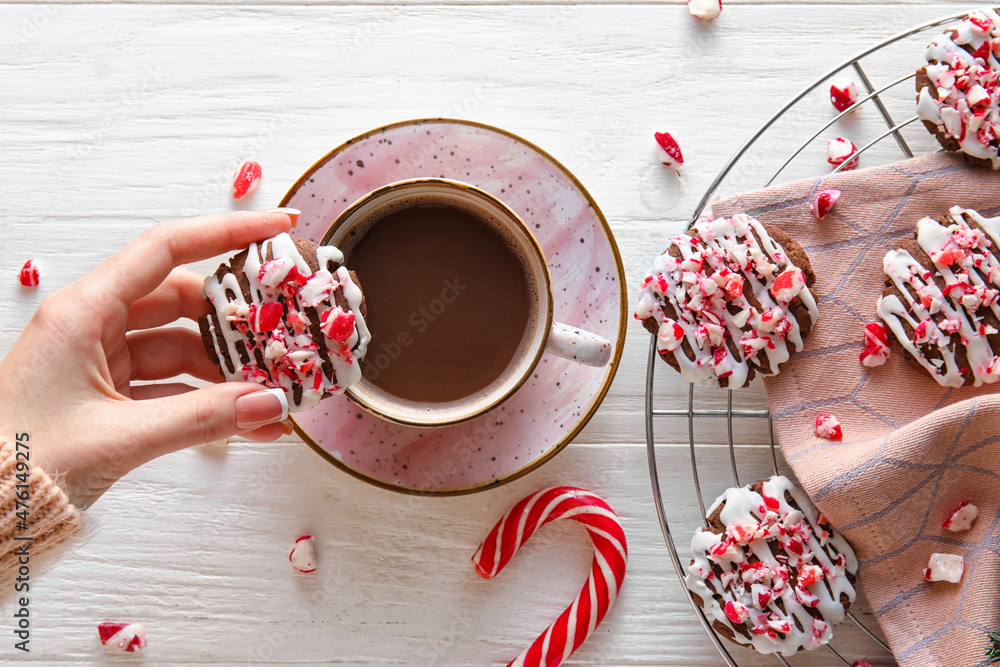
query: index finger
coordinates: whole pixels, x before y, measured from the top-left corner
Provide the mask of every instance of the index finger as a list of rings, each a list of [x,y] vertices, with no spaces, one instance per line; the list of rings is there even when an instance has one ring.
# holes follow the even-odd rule
[[[297,220],[299,212],[294,209],[275,209],[270,211],[252,212],[242,211],[180,220],[158,224],[147,229],[137,238],[115,253],[86,278],[95,282],[128,305],[154,290],[176,266],[210,258],[220,254],[245,248],[250,244],[290,230]]]

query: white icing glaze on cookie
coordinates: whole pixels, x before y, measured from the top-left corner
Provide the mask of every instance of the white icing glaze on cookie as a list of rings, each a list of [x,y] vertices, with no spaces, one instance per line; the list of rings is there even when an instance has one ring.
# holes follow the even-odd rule
[[[840,600],[842,592],[853,603],[857,593],[847,574],[856,574],[858,565],[854,551],[839,532],[823,529],[819,511],[805,493],[784,476],[775,476],[763,482],[761,494],[750,489],[753,485],[728,489],[708,510],[709,517],[724,503],[720,516],[726,532],[719,535],[705,529],[698,530],[692,541],[692,561],[685,579],[686,586],[703,600],[707,617],[731,628],[738,643],[751,646],[760,653],[791,655],[801,649],[812,650],[830,641],[833,625],[845,619],[846,611]],[[751,636],[750,641],[734,629],[737,623],[743,623]],[[795,500],[798,510],[786,501],[786,491]],[[806,610],[813,607],[823,619],[816,619]],[[775,542],[781,547],[774,555],[770,545]],[[713,564],[722,570],[721,577],[713,569]],[[784,611],[775,602],[781,599]]]
[[[943,386],[961,387],[965,382],[964,373],[970,370],[974,376],[974,386],[997,382],[1000,378],[1000,358],[992,348],[988,336],[997,333],[995,328],[983,323],[984,308],[990,310],[1000,319],[1000,261],[991,250],[994,243],[1000,243],[1000,218],[985,218],[975,211],[956,206],[949,210],[947,227],[927,216],[917,223],[917,243],[934,263],[935,271],[928,271],[904,249],[890,251],[883,260],[884,272],[906,299],[905,305],[896,295],[884,296],[878,300],[877,312],[899,343]],[[956,355],[956,345],[965,346],[969,369],[960,368]],[[934,348],[942,359],[929,359],[925,351]],[[970,228],[965,217],[976,222],[986,233]],[[904,321],[914,333],[912,338],[907,334]],[[941,288],[935,278],[943,280],[945,287]]]
[[[928,63],[925,73],[937,89],[938,95],[936,100],[929,87],[922,88],[918,95],[917,112],[919,119],[935,124],[941,132],[955,139],[966,154],[991,161],[993,169],[1000,169],[1000,159],[997,142],[1000,137],[1000,115],[997,105],[1000,94],[997,89],[997,82],[1000,77],[1000,61],[996,58],[1000,50],[1000,15],[991,9],[973,11],[955,28],[935,38],[924,52]]]
[[[730,388],[745,386],[752,362],[764,354],[774,375],[790,355],[789,342],[797,352],[804,346],[799,324],[789,311],[789,302],[798,298],[806,308],[811,322],[815,324],[818,314],[816,301],[807,286],[804,273],[791,263],[783,249],[773,240],[758,220],[739,213],[731,218],[701,221],[693,228],[702,241],[684,235],[670,239],[669,244],[679,249],[681,259],[665,253],[655,258],[652,270],[640,285],[641,295],[635,316],[642,321],[653,317],[659,328],[657,347],[661,354],[672,353],[684,378],[691,382],[720,386],[719,380],[726,377]],[[666,303],[671,304],[679,319],[669,318],[664,309]],[[694,360],[689,359],[682,344],[685,339],[694,353]],[[762,308],[752,306],[746,295],[749,289]],[[734,340],[739,351],[734,355],[727,345]],[[728,311],[733,305],[740,311],[735,315]],[[752,327],[749,332],[742,331],[748,322]]]
[[[249,380],[284,389],[292,413],[313,407],[323,396],[341,393],[362,378],[359,362],[364,356],[370,335],[361,312],[362,291],[351,279],[340,251],[332,246],[319,246],[316,251],[319,270],[313,273],[289,234],[281,234],[260,244],[250,244],[243,270],[250,285],[251,301],[247,302],[235,275],[227,271],[220,281],[215,274],[205,279],[204,295],[215,307],[215,316],[209,318],[212,340],[226,380]],[[334,295],[340,288],[349,307],[347,312],[336,306]],[[242,342],[250,356],[250,364],[244,363],[236,342]],[[323,339],[314,339],[312,323],[318,317]],[[293,386],[302,386],[298,403],[293,400]],[[255,359],[255,351],[262,355],[264,362],[262,369]],[[325,371],[324,357],[329,360],[332,372]],[[234,371],[228,367],[225,356],[232,360]],[[269,250],[272,260],[262,263]],[[329,262],[336,266],[334,271],[327,270]],[[219,332],[226,348],[220,348]]]

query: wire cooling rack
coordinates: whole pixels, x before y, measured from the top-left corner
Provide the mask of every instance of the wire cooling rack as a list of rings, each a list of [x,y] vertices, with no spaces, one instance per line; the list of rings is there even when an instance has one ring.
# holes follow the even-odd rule
[[[900,122],[895,121],[890,108],[894,95],[905,116],[914,109],[914,89],[899,86],[913,79],[928,40],[926,33],[963,17],[967,10],[914,27],[872,47],[850,59],[813,82],[778,111],[741,147],[708,188],[687,227],[695,223],[712,197],[718,194],[729,177],[741,191],[771,184],[783,174],[788,178],[791,165],[803,154],[811,154],[808,176],[814,176],[818,147],[815,141],[836,124],[850,122],[861,107],[874,108],[880,129],[858,149],[858,154],[886,163],[897,160],[900,150],[905,158],[938,149],[937,143],[917,124],[920,136],[906,137],[903,130],[918,120],[915,115]],[[656,426],[660,424],[676,426],[677,421],[686,419],[692,477],[700,520],[704,521],[706,505],[696,455],[695,425],[725,419],[732,483],[735,487],[761,477],[745,475],[741,481],[734,434],[734,423],[740,439],[766,426],[766,441],[771,452],[767,464],[775,475],[780,471],[769,410],[733,406],[733,391],[724,392],[725,408],[701,408],[702,403],[720,403],[715,396],[701,397],[696,410],[695,385],[688,385],[687,408],[659,408],[654,378],[658,364],[655,335],[651,337],[647,369],[645,414],[648,461],[656,509],[665,541],[682,587],[704,628],[728,665],[740,667],[730,650],[734,645],[720,637],[683,583],[689,555],[681,556],[674,541],[668,518],[689,524],[694,507],[684,516],[673,506],[674,516],[669,518],[658,476]],[[823,84],[844,73],[856,78],[865,92],[853,106],[819,126],[807,120],[808,99],[815,102]],[[788,153],[774,150],[774,143],[762,139],[791,117],[798,122],[785,123],[784,140],[792,138],[797,146],[767,178],[731,179],[740,166],[750,162],[754,167],[751,171],[768,173],[765,159],[751,160],[752,150],[763,146],[769,154],[783,155]],[[850,611],[847,618],[873,643],[865,647],[851,646],[851,652],[890,652],[884,641]],[[799,659],[811,665],[810,654],[787,658],[776,654],[772,658],[789,667]],[[848,667],[852,664],[831,643],[825,647],[837,662]],[[886,64],[904,62],[910,73],[898,78]],[[894,48],[904,49],[900,58],[892,59]],[[873,78],[890,82],[875,88]],[[823,108],[828,115],[830,103],[826,100]],[[882,143],[890,136],[896,145]],[[732,649],[750,655],[748,649]],[[833,173],[840,171],[847,164],[841,164]],[[759,384],[756,398],[760,399]]]

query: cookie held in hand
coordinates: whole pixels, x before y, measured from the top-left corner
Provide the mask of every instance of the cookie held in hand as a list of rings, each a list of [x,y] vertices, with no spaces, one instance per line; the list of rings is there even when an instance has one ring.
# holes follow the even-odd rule
[[[916,72],[917,116],[946,150],[963,152],[970,165],[1000,170],[1000,113],[997,106],[1000,99],[997,83],[1000,76],[1000,16],[992,8],[971,12],[955,27],[936,37],[926,49],[925,56],[928,64]]]
[[[884,292],[877,305],[877,312],[897,342],[942,386],[959,387],[968,384],[979,386],[1000,381],[1000,260],[995,253],[1000,237],[1000,218],[987,218],[972,210],[956,206],[950,209],[947,216],[937,218],[925,217],[918,222],[915,237],[884,257],[883,266],[886,277]]]
[[[708,510],[708,527],[697,531],[692,542],[692,559],[684,582],[716,631],[732,642],[751,647],[761,653],[790,655],[802,650],[813,650],[832,640],[832,625],[842,621],[856,597],[855,583],[858,563],[850,544],[834,529],[805,493],[784,476],[775,476],[748,486],[728,489]]]
[[[204,295],[215,311],[199,318],[201,334],[210,359],[219,366],[224,377],[231,381],[256,381],[268,387],[284,389],[291,413],[314,407],[321,398],[341,393],[362,378],[359,363],[371,338],[364,320],[365,310],[364,297],[355,275],[343,265],[343,254],[336,248],[281,234],[238,253],[205,280]]]
[[[758,373],[767,377],[778,373],[780,365],[803,346],[803,337],[814,327],[818,316],[816,297],[810,286],[816,281],[810,262],[800,245],[781,230],[771,229],[747,215],[700,221],[687,233],[669,240],[668,249],[654,260],[653,268],[641,284],[641,296],[635,316],[656,337],[660,356],[690,382],[732,388],[747,386]]]

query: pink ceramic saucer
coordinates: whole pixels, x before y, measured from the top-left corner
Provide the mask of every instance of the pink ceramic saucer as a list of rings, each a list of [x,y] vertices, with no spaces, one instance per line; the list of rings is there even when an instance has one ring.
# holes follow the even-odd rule
[[[329,153],[302,176],[280,203],[301,210],[296,234],[319,242],[343,209],[377,187],[404,179],[433,176],[460,180],[486,190],[509,205],[526,222],[545,252],[551,272],[555,319],[606,337],[615,347],[610,365],[598,370],[544,354],[531,378],[503,404],[479,418],[454,426],[426,429],[403,426],[378,419],[342,396],[326,399],[313,409],[293,416],[297,433],[319,454],[344,471],[383,488],[407,493],[449,495],[471,493],[516,479],[544,463],[570,442],[596,412],[616,373],[624,344],[627,303],[622,262],[610,228],[593,199],[569,171],[541,149],[507,131],[468,121],[432,119],[403,122],[379,128],[354,138]]]

